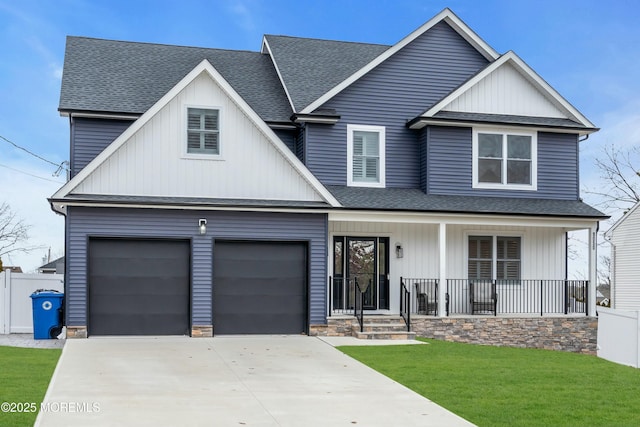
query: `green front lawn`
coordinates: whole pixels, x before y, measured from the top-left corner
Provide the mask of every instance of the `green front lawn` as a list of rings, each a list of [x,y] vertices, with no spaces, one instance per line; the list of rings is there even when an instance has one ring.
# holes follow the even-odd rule
[[[462,417],[480,426],[640,426],[640,370],[612,363],[594,356],[554,351],[484,346],[428,340],[429,345],[378,346],[340,347],[340,350],[433,401]]]
[[[43,399],[56,365],[61,353],[61,349],[41,349],[10,347],[0,347],[0,403],[2,407],[0,414],[0,426],[32,426],[35,421],[40,404]]]

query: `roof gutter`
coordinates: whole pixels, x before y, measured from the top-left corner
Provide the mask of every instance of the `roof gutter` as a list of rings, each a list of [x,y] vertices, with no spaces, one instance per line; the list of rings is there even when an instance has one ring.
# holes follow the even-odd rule
[[[106,119],[119,120],[136,120],[142,115],[138,113],[109,112],[99,111],[70,110],[60,109],[58,111],[62,117],[90,118]]]

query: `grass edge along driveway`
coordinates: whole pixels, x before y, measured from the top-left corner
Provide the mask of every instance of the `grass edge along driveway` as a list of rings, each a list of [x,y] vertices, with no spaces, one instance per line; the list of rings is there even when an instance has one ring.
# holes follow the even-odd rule
[[[430,345],[378,346],[350,346],[338,347],[343,352],[460,416],[479,426],[640,426],[640,369],[619,365],[594,356],[556,351],[474,345],[426,339],[421,339]]]
[[[33,425],[61,353],[62,349],[42,349],[0,346],[0,404],[3,408],[0,412],[0,426],[9,426],[16,427]]]

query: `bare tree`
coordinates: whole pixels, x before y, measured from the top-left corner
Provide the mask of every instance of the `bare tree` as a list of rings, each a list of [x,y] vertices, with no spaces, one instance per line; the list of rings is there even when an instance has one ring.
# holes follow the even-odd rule
[[[600,172],[601,186],[597,189],[585,189],[586,193],[594,196],[598,199],[594,204],[612,213],[616,211],[628,209],[640,200],[640,146],[636,146],[626,149],[620,149],[612,145],[603,147],[603,157],[595,159],[595,165]]]
[[[618,148],[613,145],[604,146],[602,157],[595,159],[595,165],[600,172],[601,184],[597,189],[585,189],[585,193],[594,196],[593,204],[615,216],[625,212],[640,200],[640,146],[634,146],[624,149]],[[608,289],[611,284],[610,276],[611,264],[611,259],[609,255],[601,255],[599,259],[598,280],[599,286]]]
[[[16,252],[25,253],[37,248],[28,246],[27,243],[29,238],[28,233],[29,227],[23,220],[18,218],[15,212],[12,211],[10,207],[5,201],[0,204],[0,257]]]

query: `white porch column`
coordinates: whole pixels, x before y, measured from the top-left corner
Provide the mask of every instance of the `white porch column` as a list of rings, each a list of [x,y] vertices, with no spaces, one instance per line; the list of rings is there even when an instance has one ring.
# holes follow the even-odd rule
[[[446,270],[447,262],[446,223],[439,223],[439,243],[438,247],[439,251],[439,255],[438,294],[437,296],[438,300],[438,316],[443,317],[446,315]]]
[[[598,284],[597,273],[597,239],[598,223],[594,223],[589,229],[589,263],[588,261],[589,279],[588,308],[587,308],[589,316],[595,316],[596,304],[596,289]]]

